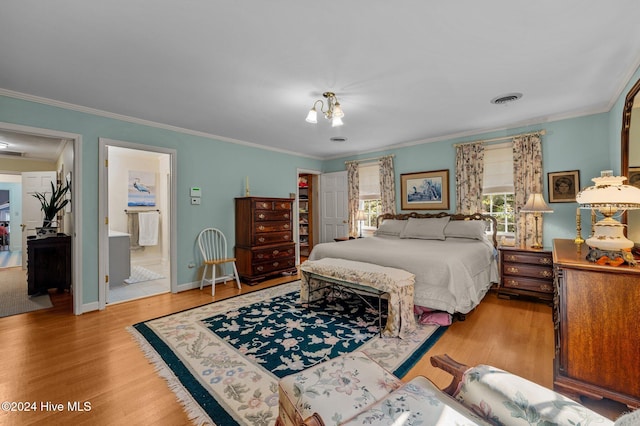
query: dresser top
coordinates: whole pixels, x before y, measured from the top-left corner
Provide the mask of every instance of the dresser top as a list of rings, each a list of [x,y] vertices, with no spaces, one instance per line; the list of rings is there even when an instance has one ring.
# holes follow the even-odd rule
[[[553,261],[555,265],[577,269],[581,269],[608,272],[612,272],[634,274],[640,275],[640,266],[632,266],[625,264],[618,266],[600,265],[586,260],[586,256],[589,252],[589,248],[587,244],[575,244],[573,240],[569,239],[553,239]]]

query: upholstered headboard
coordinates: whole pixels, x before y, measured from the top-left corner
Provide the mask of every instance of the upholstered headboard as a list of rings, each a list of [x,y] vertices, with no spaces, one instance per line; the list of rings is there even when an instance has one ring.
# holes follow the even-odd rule
[[[409,212],[411,213],[391,214],[388,213],[378,216],[376,226],[379,227],[383,220],[387,219],[406,220],[410,218],[435,218],[450,217],[450,220],[483,220],[492,224],[492,242],[496,249],[498,245],[497,238],[497,221],[493,216],[476,213],[468,215],[462,214],[453,214],[444,212],[436,213],[425,213]]]

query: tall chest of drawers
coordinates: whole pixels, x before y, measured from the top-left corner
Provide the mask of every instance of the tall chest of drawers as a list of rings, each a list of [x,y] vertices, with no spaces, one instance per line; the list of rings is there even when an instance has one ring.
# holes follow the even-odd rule
[[[548,250],[531,249],[522,247],[503,247],[499,247],[500,255],[500,261],[501,283],[498,293],[500,297],[522,296],[534,297],[541,301],[551,304],[553,300],[554,278],[552,252]]]
[[[251,285],[272,275],[297,272],[295,261],[295,244],[293,240],[293,199],[284,198],[242,197],[235,199],[235,251],[236,263],[240,277],[246,282]]]

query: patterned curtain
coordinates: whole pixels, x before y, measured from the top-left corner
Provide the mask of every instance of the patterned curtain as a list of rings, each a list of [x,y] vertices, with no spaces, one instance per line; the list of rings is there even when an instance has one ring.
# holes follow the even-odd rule
[[[470,214],[482,211],[482,188],[484,169],[484,147],[482,142],[465,144],[456,147],[456,213]]]
[[[533,214],[520,214],[520,209],[523,207],[531,193],[542,193],[542,165],[541,140],[539,135],[526,135],[513,138],[513,155],[514,177],[515,201],[516,223],[516,245],[531,246],[534,241],[535,226]],[[539,224],[540,235],[542,233],[542,217],[540,217]]]
[[[358,233],[356,215],[358,210],[359,198],[359,180],[358,161],[350,161],[346,162],[347,174],[348,196],[348,209],[349,231],[349,236],[357,237]]]
[[[396,214],[395,188],[395,175],[393,163],[393,155],[380,157],[379,162],[380,194],[381,194],[381,214],[389,213]]]

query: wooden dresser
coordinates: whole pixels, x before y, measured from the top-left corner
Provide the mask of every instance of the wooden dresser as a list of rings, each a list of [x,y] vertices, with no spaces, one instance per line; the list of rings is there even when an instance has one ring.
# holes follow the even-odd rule
[[[640,329],[637,318],[637,313],[640,306],[640,266],[632,267],[626,265],[615,267],[598,265],[584,260],[589,248],[585,245],[575,245],[571,239],[555,239],[553,246],[553,258],[556,277],[556,296],[554,302],[555,345],[556,349],[554,364],[554,387],[557,391],[575,397],[581,395],[596,399],[607,398],[623,403],[632,408],[640,408]]]
[[[553,299],[553,265],[552,254],[550,250],[544,250],[519,247],[511,247],[499,246],[501,283],[497,293],[500,297],[523,296],[533,297],[551,304]]]
[[[239,275],[246,282],[251,285],[272,275],[287,273],[297,273],[295,262],[295,244],[293,240],[293,199],[285,198],[244,197],[235,199],[235,251],[236,263]]]

